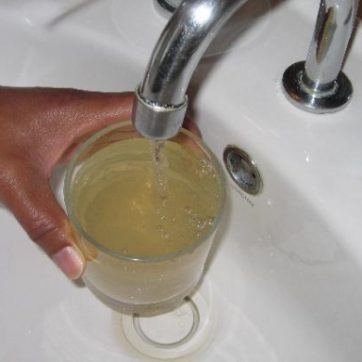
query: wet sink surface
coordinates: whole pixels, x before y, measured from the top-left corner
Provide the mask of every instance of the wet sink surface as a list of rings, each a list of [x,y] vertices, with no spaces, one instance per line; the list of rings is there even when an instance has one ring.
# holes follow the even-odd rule
[[[260,169],[264,186],[261,195],[251,196],[238,190],[228,177],[228,203],[219,243],[209,268],[205,282],[213,300],[214,326],[200,351],[184,359],[190,361],[311,361],[322,362],[359,361],[362,353],[362,257],[360,216],[362,212],[362,123],[360,117],[362,93],[362,35],[358,30],[344,70],[353,82],[354,94],[351,104],[342,112],[324,116],[308,114],[293,107],[283,96],[280,83],[283,72],[292,63],[305,58],[313,28],[318,5],[312,1],[260,1],[251,5],[233,19],[244,24],[230,46],[226,47],[224,40],[228,33],[221,34],[199,66],[190,88],[193,110],[205,140],[220,160],[227,145],[236,145],[250,154]],[[108,91],[133,90],[141,79],[152,47],[166,20],[154,11],[152,1],[130,0],[94,1],[72,13],[67,12],[76,2],[68,0],[48,1],[19,1],[0,1],[2,56],[0,60],[0,84],[21,86],[46,85]],[[27,237],[7,210],[0,207],[3,252],[0,257],[1,285],[0,321],[2,345],[0,359],[5,361],[135,361],[147,359],[129,346],[121,332],[119,317],[101,304],[83,287],[67,281]],[[234,32],[235,24],[231,21],[228,30]]]

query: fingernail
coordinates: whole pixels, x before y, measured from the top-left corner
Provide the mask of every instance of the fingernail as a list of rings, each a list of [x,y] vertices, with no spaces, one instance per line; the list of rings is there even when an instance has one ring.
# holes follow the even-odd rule
[[[55,254],[53,255],[52,259],[59,268],[71,279],[76,279],[80,277],[83,271],[84,267],[84,261],[75,249],[71,246],[66,246],[68,247],[63,248]]]

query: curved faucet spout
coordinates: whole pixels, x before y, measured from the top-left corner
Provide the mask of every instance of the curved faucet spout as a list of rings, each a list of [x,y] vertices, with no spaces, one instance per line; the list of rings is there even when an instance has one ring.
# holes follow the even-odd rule
[[[177,134],[183,122],[187,106],[186,91],[194,70],[208,46],[221,27],[240,6],[248,0],[186,0],[181,3],[168,23],[155,47],[143,81],[136,92],[136,100],[133,113],[133,120],[135,127],[143,136],[153,139],[167,139]]]

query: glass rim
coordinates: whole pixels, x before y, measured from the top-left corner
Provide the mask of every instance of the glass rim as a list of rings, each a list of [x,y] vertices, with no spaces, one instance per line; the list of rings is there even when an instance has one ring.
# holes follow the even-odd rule
[[[198,137],[193,133],[183,128],[178,132],[192,139],[210,159],[215,169],[220,185],[220,203],[213,224],[204,236],[195,240],[179,251],[158,256],[146,257],[129,255],[129,256],[113,250],[103,245],[90,235],[83,227],[75,213],[73,208],[73,204],[71,199],[72,179],[72,175],[73,171],[76,166],[79,159],[97,140],[116,129],[132,125],[132,121],[120,121],[96,132],[83,142],[76,150],[66,168],[63,191],[66,210],[71,223],[75,228],[77,233],[98,250],[111,257],[131,262],[151,262],[155,263],[174,259],[188,253],[190,253],[209,238],[215,231],[221,219],[225,206],[225,200],[226,196],[225,187],[225,178],[220,163],[214,154],[206,144]]]

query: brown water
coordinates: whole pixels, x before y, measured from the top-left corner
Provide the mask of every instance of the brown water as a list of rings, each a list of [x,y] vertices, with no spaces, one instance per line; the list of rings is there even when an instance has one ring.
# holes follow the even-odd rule
[[[209,160],[201,159],[185,147],[171,141],[161,142],[152,142],[141,138],[123,141],[108,146],[87,159],[75,179],[72,196],[75,212],[86,232],[99,243],[111,250],[128,256],[153,257],[177,252],[205,235],[212,226],[221,201],[221,186],[213,165]]]

